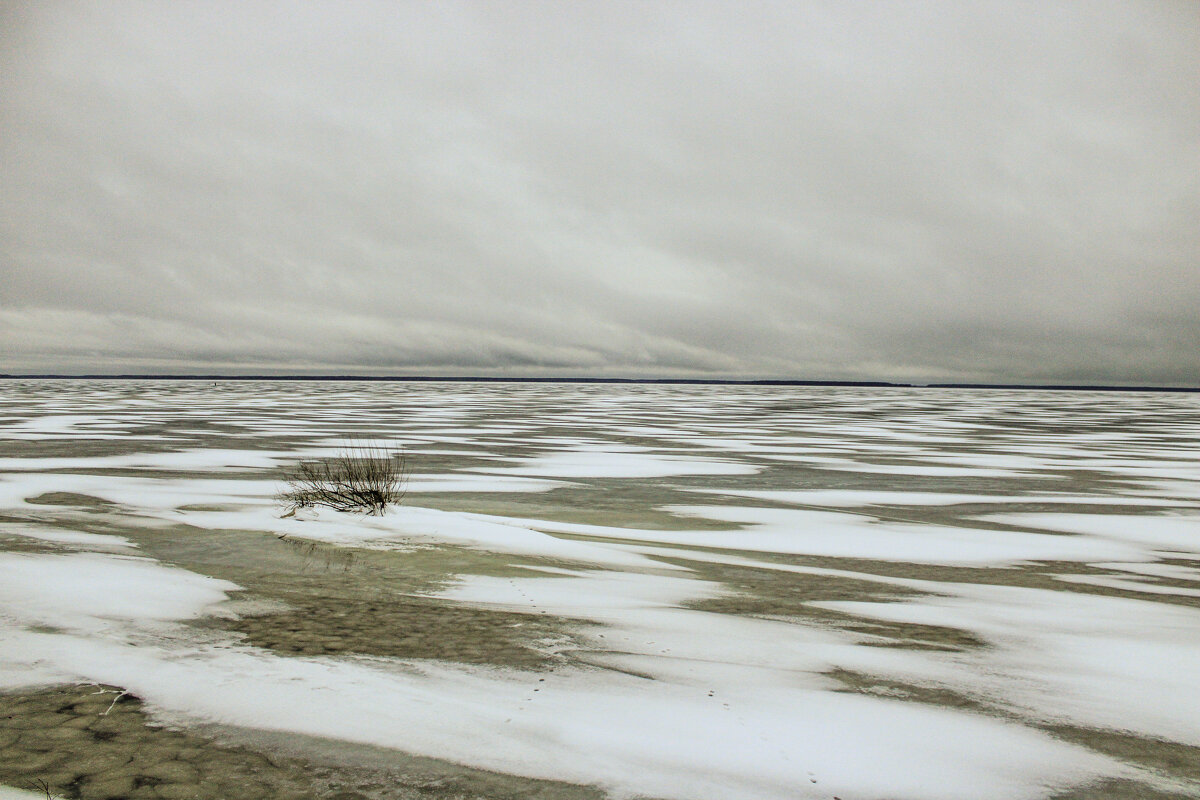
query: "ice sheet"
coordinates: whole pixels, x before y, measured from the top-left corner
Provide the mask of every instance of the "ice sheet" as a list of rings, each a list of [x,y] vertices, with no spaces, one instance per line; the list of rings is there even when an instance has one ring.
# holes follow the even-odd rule
[[[46,800],[46,793],[37,793],[6,786],[0,786],[0,800]]]
[[[818,602],[812,605],[875,619],[969,630],[989,642],[989,649],[946,656],[927,655],[939,686],[947,683],[945,671],[936,662],[948,659],[959,667],[949,685],[957,690],[1052,721],[1132,732],[1200,746],[1200,693],[1195,691],[1194,667],[1200,660],[1200,610],[1126,598],[1016,587],[955,584],[946,586],[942,594],[909,601],[878,603],[847,601]]]
[[[562,538],[515,524],[504,524],[479,515],[403,505],[388,511],[384,516],[376,517],[340,513],[323,509],[303,512],[292,518],[279,518],[276,506],[267,504],[239,511],[193,511],[181,516],[191,523],[210,528],[241,530],[268,530],[277,535],[350,546],[366,544],[401,547],[416,545],[447,544],[479,548],[492,552],[624,567],[648,566],[649,562],[641,556],[601,544]]]
[[[878,490],[759,490],[705,488],[688,490],[693,492],[751,498],[791,504],[853,508],[874,505],[934,506],[964,504],[1017,504],[1034,503],[1079,505],[1146,506],[1172,505],[1172,501],[1146,497],[1128,497],[1119,495],[1025,494],[979,494]]]
[[[1168,516],[1079,514],[1063,513],[1009,513],[988,515],[985,519],[1027,528],[1082,534],[1169,551],[1200,554],[1200,515],[1195,514]]]
[[[516,523],[546,531],[576,534],[602,539],[660,543],[694,547],[800,555],[812,555],[954,565],[1006,565],[1029,561],[1068,561],[1149,560],[1153,558],[1134,545],[1088,537],[1002,531],[877,520],[853,514],[822,511],[726,506],[673,506],[668,509],[678,514],[746,525],[742,530],[720,531],[687,529],[673,530],[634,529],[525,519]]]
[[[1173,396],[762,387],[663,387],[268,384],[99,383],[0,385],[1,439],[20,452],[55,455],[0,460],[0,507],[8,516],[45,521],[15,527],[79,549],[119,544],[66,529],[89,519],[140,527],[186,522],[189,536],[287,534],[356,547],[465,546],[507,557],[552,559],[514,579],[464,576],[443,593],[454,602],[582,620],[570,666],[543,673],[367,658],[282,658],[213,629],[179,623],[199,615],[231,613],[235,586],[141,558],[92,553],[0,555],[0,687],[82,679],[126,686],[165,719],[219,721],[366,742],[495,770],[603,785],[617,797],[760,798],[1041,798],[1104,775],[1132,775],[1132,769],[1028,727],[1043,722],[1110,729],[1173,742],[1200,742],[1193,664],[1200,663],[1197,610],[1180,606],[1200,588],[1195,567],[1160,558],[1200,560],[1196,539],[1198,411],[1194,398]],[[441,458],[449,472],[411,476],[410,491],[443,494],[379,519],[322,512],[316,519],[278,519],[277,480],[225,479],[222,475],[335,452],[347,435],[379,436]],[[904,599],[884,604],[871,590],[769,619],[714,612],[703,600],[732,594],[704,565],[731,567],[764,581],[795,579],[850,585],[905,590]],[[835,691],[838,671],[964,694],[997,716]],[[905,623],[944,626],[986,642],[944,652],[904,647]],[[90,511],[24,502],[45,492],[76,492],[118,504]],[[143,430],[163,430],[179,453],[128,453]],[[1087,505],[1094,513],[1012,513],[1017,502]],[[120,438],[120,456],[63,457],[72,439],[86,440],[89,454]],[[612,508],[628,526],[562,522]],[[893,566],[896,562],[998,569],[971,573]],[[997,505],[983,520],[962,517],[967,503]],[[979,584],[917,579],[911,575],[968,575]],[[680,490],[707,492],[701,505],[677,505]],[[48,473],[138,468],[144,475]],[[987,585],[1029,579],[1058,589]],[[754,507],[757,503],[824,506],[827,510]],[[1090,564],[1103,574],[1055,565],[1056,560]],[[491,515],[448,510],[457,505],[498,509]],[[855,623],[892,619],[887,633]],[[485,496],[484,492],[547,493],[543,497]],[[879,514],[837,512],[891,505]],[[241,450],[267,437],[271,450]],[[153,474],[208,471],[207,478]],[[523,506],[529,520],[500,515]]]
[[[711,798],[809,798],[882,796],[936,800],[966,796],[1003,799],[1040,797],[1048,785],[1065,785],[1129,771],[1102,757],[1018,725],[959,712],[814,689],[777,667],[752,671],[758,680],[748,683],[727,661],[666,659],[674,679],[653,681],[616,672],[569,670],[543,675],[425,664],[400,670],[376,660],[284,658],[242,646],[206,643],[194,630],[168,621],[196,614],[233,588],[140,560],[109,557],[28,557],[29,566],[106,588],[104,596],[64,594],[61,583],[31,580],[18,588],[24,624],[52,621],[63,633],[30,632],[0,619],[0,675],[22,664],[31,677],[73,675],[80,679],[126,687],[168,716],[303,733],[391,747],[488,769],[603,786],[616,797]],[[675,578],[648,579],[634,594],[652,593],[665,614],[684,588]],[[675,631],[699,650],[712,631]],[[133,589],[120,598],[107,597],[132,579]],[[163,621],[167,627],[145,629],[145,619]]]
[[[1057,579],[1065,582],[1103,587],[1131,592],[1138,592],[1148,594],[1173,595],[1183,597],[1200,597],[1200,588],[1193,588],[1151,583],[1145,581],[1115,576],[1087,575],[1058,575]]]
[[[0,606],[6,619],[24,626],[43,626],[90,633],[106,632],[114,621],[129,624],[135,622],[191,619],[201,615],[226,599],[226,593],[238,589],[236,585],[163,565],[149,558],[91,553],[53,555],[0,552]]]
[[[246,469],[273,469],[285,461],[297,457],[294,453],[283,451],[240,450],[211,448],[169,452],[142,453],[127,455],[88,457],[28,458],[0,458],[0,471],[41,471],[61,469],[85,470],[90,469],[137,469],[179,471]]]
[[[742,475],[758,473],[762,467],[748,463],[693,456],[662,455],[623,451],[615,452],[593,451],[555,453],[521,460],[518,467],[474,468],[470,470],[506,475],[521,475],[566,478],[642,478],[693,475]]]
[[[89,548],[116,548],[137,547],[125,537],[103,534],[96,534],[55,528],[41,525],[0,523],[0,535],[11,535],[59,544],[77,545]]]
[[[570,485],[568,481],[561,481],[510,476],[485,475],[481,476],[415,474],[409,477],[405,485],[408,492],[419,493],[453,492],[462,493],[543,492]]]

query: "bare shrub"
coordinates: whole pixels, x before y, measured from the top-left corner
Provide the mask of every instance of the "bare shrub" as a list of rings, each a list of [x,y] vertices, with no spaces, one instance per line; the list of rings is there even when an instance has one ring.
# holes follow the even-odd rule
[[[402,454],[392,451],[381,443],[349,440],[338,455],[327,458],[300,462],[284,473],[286,488],[277,498],[286,507],[288,516],[303,508],[320,506],[340,511],[357,512],[381,516],[389,505],[398,505],[404,497],[407,479]]]

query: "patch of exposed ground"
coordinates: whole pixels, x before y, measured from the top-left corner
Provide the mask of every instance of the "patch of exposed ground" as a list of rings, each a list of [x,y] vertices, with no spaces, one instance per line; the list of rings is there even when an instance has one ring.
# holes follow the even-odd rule
[[[563,662],[557,651],[569,648],[581,623],[562,619],[534,607],[529,614],[465,606],[430,596],[461,571],[522,575],[526,570],[452,548],[431,548],[404,552],[351,550],[319,543],[257,536],[250,540],[257,549],[254,560],[239,564],[210,557],[198,562],[181,547],[173,548],[172,561],[182,566],[236,582],[247,590],[245,597],[286,604],[286,610],[208,623],[244,634],[249,643],[288,655],[356,654],[404,658],[423,658],[540,670],[549,669]]]
[[[353,766],[350,759],[307,758],[168,728],[155,722],[139,699],[112,686],[78,685],[17,694],[0,694],[0,784],[36,790],[48,789],[53,797],[71,800],[170,800],[176,798],[203,800],[523,800],[597,800],[601,793],[587,788],[504,776],[383,751],[371,754],[368,766]]]
[[[272,593],[270,597],[288,603],[290,610],[217,623],[224,629],[244,633],[249,643],[284,654],[314,656],[319,655],[358,654],[404,658],[425,658],[533,669],[547,669],[562,661],[553,651],[570,644],[571,638],[554,622],[544,622],[534,615],[465,607],[431,598],[381,594],[369,598],[335,585],[306,581],[304,586]]]
[[[63,506],[102,509],[108,509],[116,505],[105,499],[79,493],[55,491],[41,494],[35,497],[28,498],[25,502],[36,505]]]
[[[1054,794],[1047,800],[1195,800],[1196,794],[1186,790],[1180,792],[1162,791],[1152,788],[1141,782],[1131,780],[1115,779],[1077,788],[1068,792]]]

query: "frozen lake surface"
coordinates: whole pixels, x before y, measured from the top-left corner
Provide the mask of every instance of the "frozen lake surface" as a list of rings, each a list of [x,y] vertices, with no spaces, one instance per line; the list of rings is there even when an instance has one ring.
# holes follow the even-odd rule
[[[0,382],[0,783],[74,797],[408,797],[928,800],[1200,797],[1200,394],[788,387],[450,383],[55,381]],[[403,451],[410,475],[405,505],[377,518],[322,511],[281,519],[279,468],[336,452],[348,436],[377,440]]]

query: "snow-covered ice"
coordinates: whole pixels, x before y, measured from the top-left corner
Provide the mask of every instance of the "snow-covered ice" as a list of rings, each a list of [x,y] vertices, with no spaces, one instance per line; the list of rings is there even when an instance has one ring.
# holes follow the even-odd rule
[[[247,383],[218,386],[98,381],[78,384],[9,382],[0,393],[0,686],[13,690],[72,680],[117,685],[141,696],[160,719],[184,725],[212,722],[370,744],[503,773],[595,785],[620,798],[1039,798],[1118,776],[1170,791],[1196,792],[1196,783],[1057,738],[1043,729],[1051,724],[1200,748],[1200,699],[1192,673],[1200,658],[1200,407],[1189,396],[755,387]],[[293,657],[258,647],[222,628],[253,590],[184,562],[205,535],[253,547],[282,537],[400,562],[415,549],[469,555],[478,572],[440,574],[426,595],[457,606],[537,614],[578,627],[555,669],[539,672],[486,665],[363,656]],[[377,518],[322,512],[280,518],[278,468],[330,453],[351,436],[385,440],[446,465],[409,476],[414,501]],[[186,537],[176,564],[154,556],[156,537]],[[955,693],[974,702],[964,707],[920,700],[920,690]],[[953,645],[916,646],[941,631]],[[848,692],[847,674],[868,688]],[[106,503],[75,506],[80,495]]]

